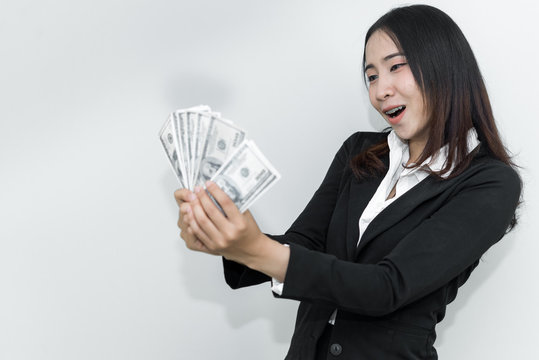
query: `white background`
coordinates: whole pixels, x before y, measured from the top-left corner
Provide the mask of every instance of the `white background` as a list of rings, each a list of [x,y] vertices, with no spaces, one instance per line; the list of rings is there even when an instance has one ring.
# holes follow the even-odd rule
[[[340,144],[355,130],[380,130],[385,126],[370,107],[360,70],[364,33],[379,16],[400,3],[391,1],[129,0],[0,0],[0,359],[279,359],[285,356],[293,328],[297,302],[273,299],[268,285],[233,291],[224,284],[220,259],[188,251],[177,235],[177,207],[172,196],[177,184],[156,135],[170,110],[205,103],[246,129],[282,175],[282,180],[251,209],[264,232],[282,233],[299,213],[317,187]],[[482,2],[445,0],[428,2],[446,11],[460,25],[475,52],[488,87],[499,127],[510,150],[516,155],[526,186],[519,227],[488,252],[441,323],[436,344],[441,359],[538,359],[537,345],[539,314],[537,215],[537,179],[539,172],[537,156],[538,8],[536,1]]]

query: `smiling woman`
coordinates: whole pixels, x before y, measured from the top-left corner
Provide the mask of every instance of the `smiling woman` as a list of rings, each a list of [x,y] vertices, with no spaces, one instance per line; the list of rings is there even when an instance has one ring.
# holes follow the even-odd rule
[[[499,136],[487,92],[473,52],[461,30],[449,16],[437,9],[427,6],[413,6],[396,9],[382,16],[369,30],[366,37],[363,65],[368,84],[371,104],[389,123],[401,139],[408,140],[415,134],[422,140],[418,143],[410,142],[413,162],[419,165],[438,152],[442,146],[448,145],[448,160],[438,175],[451,172],[450,176],[457,176],[471,161],[466,147],[467,133],[470,128],[478,130],[479,139],[486,144],[494,156],[509,165],[513,165]],[[403,111],[390,113],[401,104]],[[378,69],[372,62],[378,61]],[[409,103],[399,104],[406,99]],[[385,79],[379,79],[382,74]]]
[[[365,72],[369,83],[369,96],[371,104],[393,128],[396,134],[403,140],[407,140],[410,151],[410,162],[415,162],[419,157],[428,140],[429,134],[429,123],[423,95],[414,77],[404,54],[400,51],[387,33],[381,30],[376,30],[367,41],[365,52],[366,60]]]
[[[207,183],[207,191],[197,187],[194,194],[183,188],[175,193],[180,210],[178,225],[188,248],[223,257],[226,281],[233,289],[272,280],[274,296],[300,301],[295,329],[287,359],[327,359],[338,355],[340,359],[438,359],[435,348],[436,326],[445,316],[446,308],[478,264],[481,256],[515,224],[515,210],[520,199],[521,181],[497,133],[488,96],[472,51],[457,25],[444,12],[429,6],[417,5],[393,9],[378,20],[368,31],[365,40],[364,66],[371,104],[391,126],[391,132],[358,132],[350,136],[338,151],[321,185],[303,211],[284,235],[266,235],[261,232],[250,212],[240,213],[226,193],[213,183]],[[220,203],[225,215],[216,207],[207,192]]]

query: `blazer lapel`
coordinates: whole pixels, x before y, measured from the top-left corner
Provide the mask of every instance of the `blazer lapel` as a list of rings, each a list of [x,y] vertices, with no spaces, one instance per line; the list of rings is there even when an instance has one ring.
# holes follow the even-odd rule
[[[370,200],[376,191],[383,178],[383,177],[371,179],[367,181],[358,182],[354,177],[351,182],[350,189],[350,194],[348,206],[348,220],[346,236],[347,241],[346,246],[348,259],[353,260],[357,246],[357,242],[359,237],[359,219]]]
[[[386,168],[383,174],[376,177],[372,177],[364,180],[358,181],[354,175],[352,178],[349,193],[348,215],[348,220],[346,236],[347,241],[346,246],[348,258],[353,261],[357,248],[357,243],[359,236],[359,220],[364,210],[375,193],[378,187],[383,179],[389,168],[389,154],[385,154],[381,159]]]
[[[434,176],[429,176],[422,181],[393,202],[374,218],[365,231],[358,246],[355,249],[353,259],[356,259],[361,250],[371,241],[383,232],[404,218],[422,203],[444,191],[452,182],[451,180],[445,181],[438,181]]]
[[[365,231],[359,244],[357,244],[359,236],[359,219],[363,211],[374,194],[386,173],[378,177],[365,181],[359,182],[354,178],[351,183],[347,236],[347,250],[349,258],[353,261],[357,259],[358,255],[365,246],[383,232],[406,217],[422,203],[440,194],[455,183],[455,179],[440,181],[433,176],[429,176],[393,202],[374,218]],[[479,146],[469,155],[478,158],[487,155],[486,147]],[[381,159],[389,169],[389,154],[385,154]],[[469,169],[474,167],[473,161]]]

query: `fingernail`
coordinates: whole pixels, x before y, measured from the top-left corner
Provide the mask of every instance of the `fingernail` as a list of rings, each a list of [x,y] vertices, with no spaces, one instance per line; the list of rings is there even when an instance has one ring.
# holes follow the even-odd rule
[[[194,193],[190,193],[188,198],[191,202],[192,201],[196,199],[196,195]]]
[[[206,181],[205,186],[206,184],[206,188],[207,187],[213,186],[214,182],[210,181]]]
[[[196,193],[199,193],[201,191],[201,187],[200,186],[196,186],[194,189],[195,194]]]

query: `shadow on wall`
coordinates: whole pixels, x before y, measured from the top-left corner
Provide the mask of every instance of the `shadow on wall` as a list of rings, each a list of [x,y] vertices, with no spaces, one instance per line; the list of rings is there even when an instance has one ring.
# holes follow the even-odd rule
[[[234,291],[230,291],[224,280],[223,272],[220,258],[192,252],[186,249],[183,242],[180,238],[178,243],[181,259],[179,266],[182,282],[181,286],[189,296],[197,301],[204,301],[224,307],[229,326],[235,329],[240,328],[254,321],[262,319],[271,324],[274,341],[281,343],[289,343],[297,306],[296,304],[283,308],[282,304],[278,304],[271,294],[269,283],[260,285],[256,288],[251,288]],[[216,110],[226,109],[230,101],[232,91],[225,83],[214,77],[193,72],[185,72],[172,79],[166,84],[164,98],[171,111],[182,108],[203,104],[209,105]],[[167,198],[171,198],[171,211],[177,212],[177,208],[173,202],[173,192],[166,189],[176,189],[178,185],[171,173],[167,172],[162,175],[163,190]],[[212,318],[203,320],[211,322]],[[291,331],[282,331],[287,329]]]
[[[257,286],[232,291],[225,282],[223,272],[221,258],[188,250],[182,239],[178,238],[177,244],[180,255],[180,260],[178,264],[178,270],[180,274],[181,283],[174,285],[180,287],[195,302],[206,302],[218,305],[223,308],[227,318],[229,326],[235,329],[239,329],[257,320],[263,320],[271,325],[271,330],[273,334],[273,340],[280,343],[289,343],[296,315],[297,303],[293,301],[286,301],[292,306],[283,306],[283,300],[277,300],[272,297],[269,283],[262,284]],[[178,185],[173,176],[167,171],[163,173],[162,178],[164,196],[171,199],[169,211],[177,213],[178,209],[173,199],[173,193],[167,189],[176,189]],[[207,322],[207,326],[222,326],[218,324],[211,324],[214,319],[204,318],[204,314],[200,314],[202,321]]]
[[[270,325],[273,341],[280,343],[289,343],[296,313],[297,305],[289,307],[283,307],[282,303],[277,303],[284,300],[275,300],[271,294],[269,282],[253,287],[235,290],[231,290],[225,282],[222,269],[221,258],[205,255],[198,255],[186,249],[183,243],[178,245],[181,256],[180,272],[182,273],[182,286],[190,297],[197,301],[202,301],[217,304],[222,307],[226,316],[228,326],[234,329],[240,329],[254,322],[261,320]],[[212,318],[204,318],[208,326],[212,326]],[[184,274],[197,274],[192,276]]]

